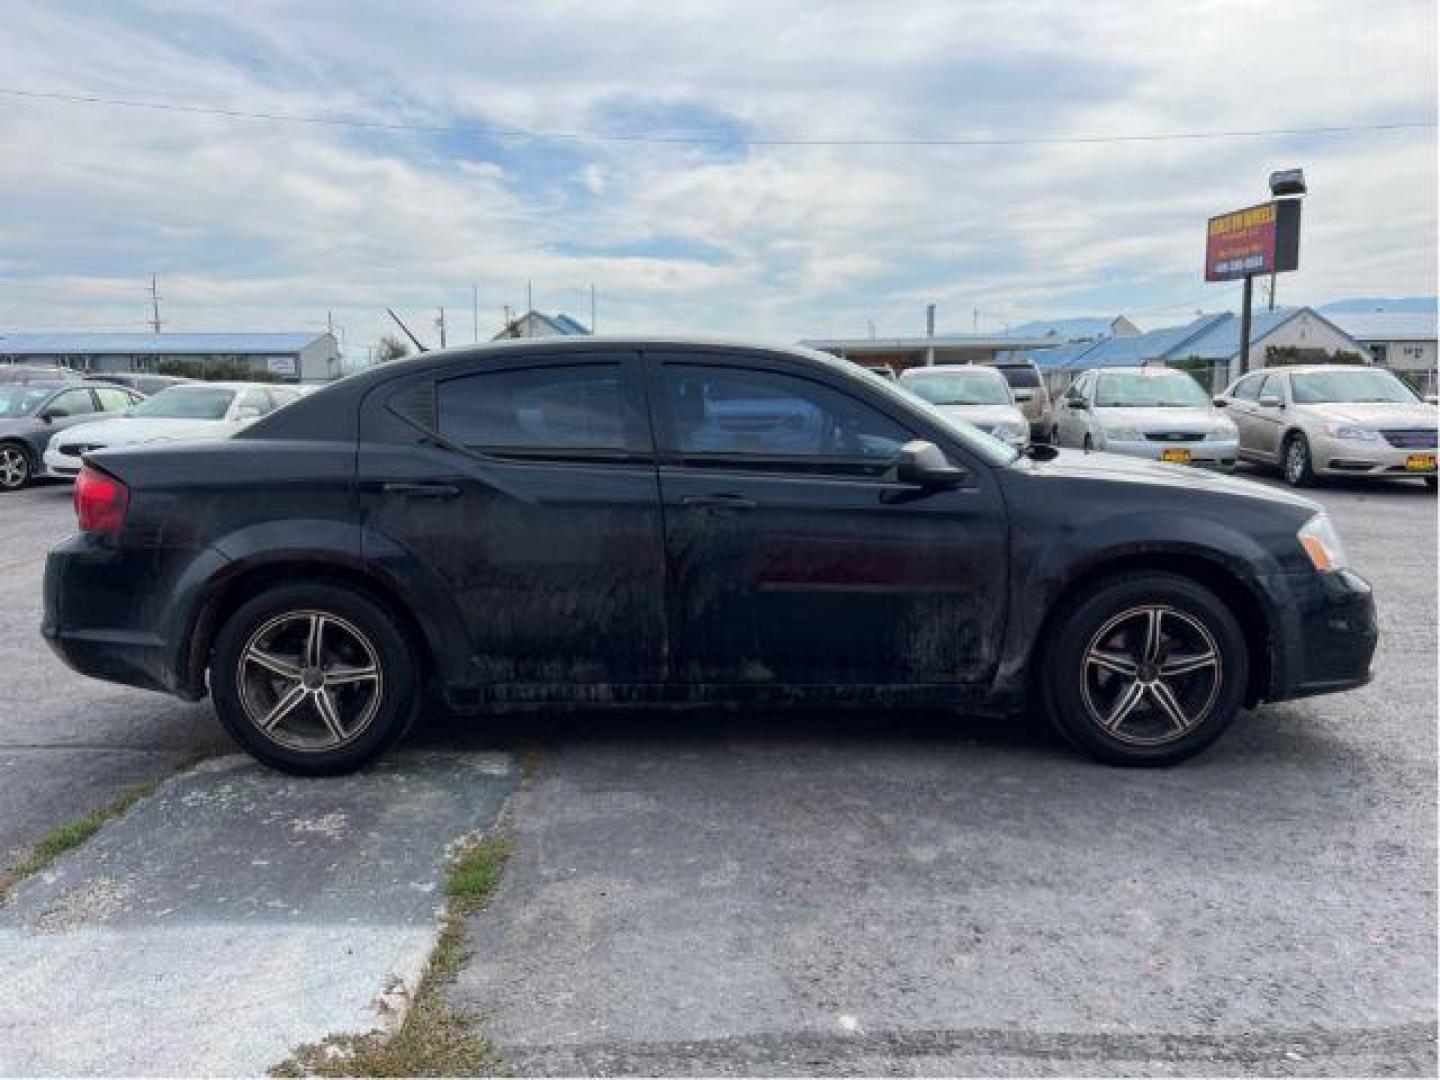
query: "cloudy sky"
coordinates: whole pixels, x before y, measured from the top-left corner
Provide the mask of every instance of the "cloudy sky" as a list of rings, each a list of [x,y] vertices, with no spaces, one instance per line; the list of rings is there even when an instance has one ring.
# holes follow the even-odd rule
[[[533,288],[536,307],[588,317],[588,285],[597,286],[600,331],[692,330],[772,337],[922,332],[926,302],[938,303],[941,330],[999,330],[1032,318],[1129,312],[1154,325],[1238,303],[1238,286],[1204,284],[1201,271],[1205,217],[1263,199],[1270,169],[1303,164],[1310,184],[1299,273],[1281,279],[1280,302],[1319,302],[1341,296],[1433,293],[1436,288],[1436,5],[1431,1],[1162,2],[703,0],[484,3],[467,0],[0,3],[0,89],[360,122],[371,126],[271,121],[0,94],[0,329],[145,329],[150,273],[158,274],[168,330],[322,328],[329,310],[357,348],[387,329],[382,307],[393,305],[429,336],[438,304],[450,312],[451,341],[470,339],[473,288],[483,337]],[[1121,142],[1023,142],[1040,139],[1419,123],[1430,127],[1332,134]],[[907,140],[1023,140],[1008,145],[893,145]]]

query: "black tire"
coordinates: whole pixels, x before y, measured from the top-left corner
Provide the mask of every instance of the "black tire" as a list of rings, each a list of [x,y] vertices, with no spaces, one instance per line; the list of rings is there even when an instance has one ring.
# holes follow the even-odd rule
[[[1437,489],[1437,477],[1433,476],[1423,477],[1425,485],[1433,491]]]
[[[225,621],[215,640],[210,667],[210,689],[218,717],[228,733],[258,760],[281,771],[302,775],[334,775],[352,771],[376,759],[404,735],[416,717],[422,696],[416,652],[387,608],[366,593],[334,583],[296,583],[275,587],[246,602]],[[274,715],[290,695],[300,695],[269,733],[260,724],[261,714]],[[309,637],[318,616],[321,642],[320,663],[311,664]],[[270,661],[282,662],[288,673],[271,670]],[[371,667],[377,676],[356,678]],[[245,658],[259,655],[266,663]]]
[[[1316,481],[1310,449],[1306,437],[1297,431],[1286,437],[1281,456],[1281,471],[1284,478],[1291,486],[1303,488],[1313,486]]]
[[[16,491],[25,487],[33,480],[34,464],[30,453],[23,443],[12,441],[0,442],[0,491]]]
[[[1209,590],[1190,579],[1170,573],[1142,572],[1104,579],[1073,599],[1065,616],[1050,632],[1039,671],[1046,713],[1062,736],[1092,757],[1108,764],[1158,766],[1179,763],[1206,749],[1231,724],[1244,702],[1249,660],[1244,634],[1229,608]],[[1157,648],[1144,660],[1152,610],[1159,610]],[[1167,665],[1178,669],[1202,659],[1209,648],[1216,661],[1165,677],[1163,670]],[[1125,663],[1135,647],[1133,676],[1107,665]],[[1112,728],[1105,721],[1119,714],[1129,700],[1129,707]],[[1185,722],[1174,719],[1177,708]]]

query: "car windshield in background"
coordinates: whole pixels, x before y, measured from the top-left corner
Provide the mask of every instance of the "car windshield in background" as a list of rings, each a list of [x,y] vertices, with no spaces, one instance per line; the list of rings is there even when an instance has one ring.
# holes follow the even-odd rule
[[[905,387],[934,405],[1006,405],[1011,401],[1004,381],[988,371],[925,374],[908,377],[904,380]]]
[[[54,387],[33,387],[22,384],[0,385],[0,419],[14,419],[28,416],[54,391]]]
[[[1388,372],[1364,369],[1351,371],[1322,371],[1292,375],[1292,391],[1295,402],[1301,404],[1344,402],[1369,402],[1414,404],[1419,398],[1403,383]]]
[[[922,409],[931,420],[951,432],[967,447],[995,466],[1013,463],[1021,454],[1015,447],[983,431],[969,422],[946,412],[912,391],[902,382],[888,382],[883,383],[885,391],[900,395],[910,407]]]
[[[164,390],[135,407],[131,412],[131,416],[147,418],[222,420],[237,391],[225,388],[207,388],[175,387]]]
[[[1034,368],[1027,366],[996,367],[997,369],[1012,388],[1035,388],[1041,385],[1038,373]]]
[[[1105,374],[1100,376],[1096,392],[1095,403],[1097,407],[1207,407],[1211,400],[1191,376],[1178,373],[1155,375],[1129,374]]]

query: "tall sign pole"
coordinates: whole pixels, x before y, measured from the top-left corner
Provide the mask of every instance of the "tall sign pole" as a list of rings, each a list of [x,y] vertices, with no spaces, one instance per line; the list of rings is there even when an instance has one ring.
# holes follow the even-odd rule
[[[1289,272],[1298,269],[1301,195],[1306,191],[1301,170],[1288,170],[1271,174],[1270,185],[1275,198],[1268,202],[1212,217],[1207,224],[1205,275],[1206,281],[1243,281],[1242,308],[1240,321],[1236,378],[1250,370],[1254,276],[1271,275],[1272,309],[1275,275],[1279,272]]]

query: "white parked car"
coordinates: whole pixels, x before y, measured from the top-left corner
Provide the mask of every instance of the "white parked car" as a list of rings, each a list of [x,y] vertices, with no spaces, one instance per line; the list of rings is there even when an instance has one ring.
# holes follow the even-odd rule
[[[1380,368],[1351,365],[1309,365],[1268,369],[1241,377],[1218,400],[1240,429],[1240,455],[1248,460],[1279,466],[1288,482],[1298,487],[1311,483],[1316,476],[1419,477],[1432,487],[1436,484],[1437,408],[1426,403],[1393,374]]]
[[[1221,412],[1198,382],[1185,372],[1158,366],[1093,369],[1080,375],[1056,405],[1053,438],[1058,445],[1137,456],[1171,462],[1233,471],[1237,456],[1239,434],[1236,425]]]
[[[77,425],[57,433],[48,443],[43,462],[51,475],[73,478],[80,471],[82,454],[103,448],[170,440],[223,438],[299,396],[294,388],[250,383],[196,383],[168,387],[113,419]]]
[[[933,405],[943,414],[966,421],[983,431],[1015,446],[1022,446],[1029,441],[1030,426],[1026,417],[1017,405],[1013,392],[1004,375],[994,367],[977,365],[934,365],[907,369],[898,378],[902,387]]]

